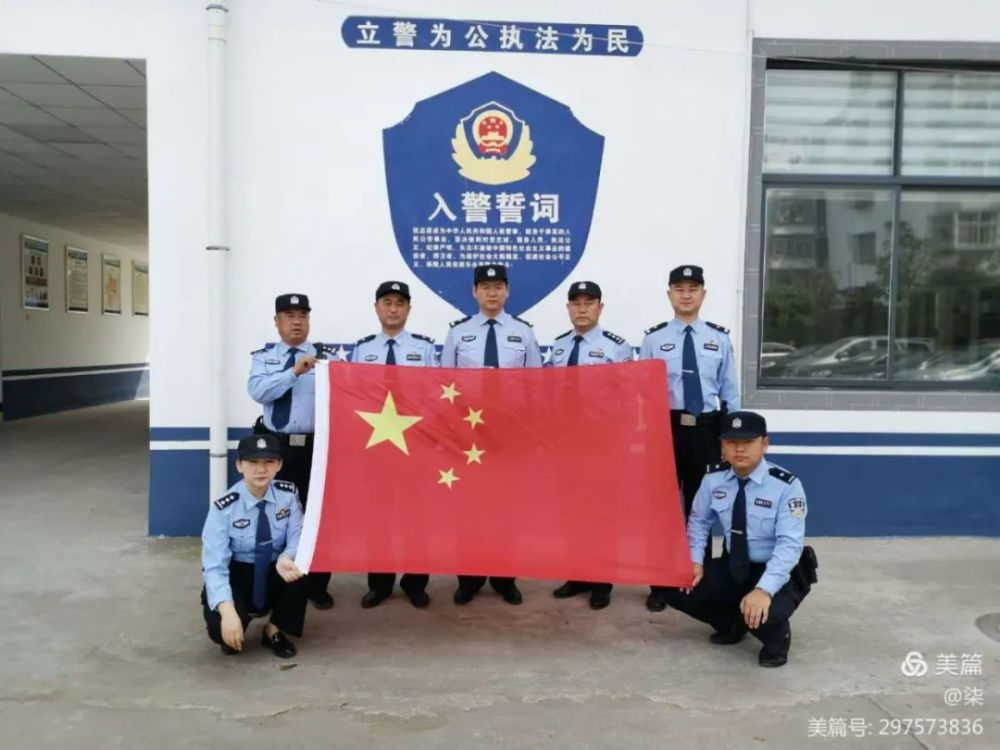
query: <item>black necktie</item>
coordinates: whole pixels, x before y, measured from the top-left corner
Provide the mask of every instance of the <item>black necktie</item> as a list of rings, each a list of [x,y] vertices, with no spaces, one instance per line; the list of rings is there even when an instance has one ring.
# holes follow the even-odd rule
[[[396,365],[396,359],[394,351],[394,347],[396,343],[395,340],[390,338],[386,342],[388,347],[389,347],[385,363],[387,365]]]
[[[266,593],[272,555],[272,539],[270,525],[266,513],[266,502],[262,500],[257,504],[258,512],[256,531],[256,540],[254,567],[254,581],[252,593],[254,612],[263,612],[266,605]]]
[[[574,338],[574,345],[567,361],[567,366],[577,366],[578,362],[580,345],[584,337],[580,335],[576,335]]]
[[[272,408],[271,419],[275,429],[279,431],[287,425],[290,417],[292,398],[292,388],[289,388],[285,393],[273,402]],[[295,356],[299,351],[296,347],[290,348],[282,371],[286,371],[294,366],[296,357]]]
[[[729,570],[732,577],[737,583],[742,584],[748,580],[750,572],[750,564],[746,534],[747,519],[745,486],[749,482],[749,478],[737,478],[739,488],[733,505],[729,549]]]
[[[490,318],[487,322],[489,326],[484,353],[484,367],[490,367],[499,368],[499,361],[496,332],[495,328],[497,321]]]
[[[689,324],[685,329],[685,335],[682,353],[682,381],[684,392],[684,410],[692,414],[699,415],[703,412],[704,402],[696,352],[693,339],[693,329]]]

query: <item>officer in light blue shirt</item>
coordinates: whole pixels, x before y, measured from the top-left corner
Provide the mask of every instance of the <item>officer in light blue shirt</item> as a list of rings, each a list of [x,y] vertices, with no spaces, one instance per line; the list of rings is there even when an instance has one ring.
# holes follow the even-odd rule
[[[504,265],[491,264],[475,267],[472,292],[479,306],[479,313],[453,322],[444,343],[440,366],[455,368],[517,368],[542,366],[541,354],[531,324],[503,310],[510,293],[507,269]],[[485,576],[460,575],[458,587],[453,596],[454,603],[460,605],[468,604],[478,593],[487,580]],[[513,578],[493,576],[489,578],[490,584],[508,604],[517,605],[522,603],[522,595]]]
[[[675,467],[686,515],[690,514],[692,501],[704,475],[706,466],[720,461],[718,432],[720,418],[727,410],[734,411],[741,407],[729,330],[717,324],[701,320],[699,315],[706,293],[703,269],[693,264],[674,268],[669,275],[668,298],[674,310],[675,318],[647,330],[639,352],[639,359],[663,359],[666,363]],[[666,608],[665,587],[652,586],[646,605],[650,611],[659,612]],[[710,554],[710,543],[706,547],[706,556]]]
[[[568,291],[567,309],[574,328],[556,338],[552,350],[552,365],[556,367],[568,367],[626,362],[634,359],[633,349],[624,338],[602,328],[598,323],[604,308],[601,286],[591,281],[578,281],[571,284]],[[613,584],[570,580],[553,591],[554,598],[568,598],[584,592],[590,591],[590,607],[595,610],[609,606]]]
[[[790,617],[815,583],[816,558],[812,549],[804,546],[807,503],[801,481],[791,473],[763,458],[768,446],[766,420],[755,412],[739,411],[724,416],[721,437],[725,461],[710,468],[697,492],[687,528],[693,569],[692,587],[684,590],[668,589],[668,604],[712,626],[716,631],[709,640],[722,646],[739,642],[749,629],[764,644],[758,656],[760,666],[779,667],[786,663],[791,640]],[[722,525],[727,553],[721,558],[703,560],[705,545],[714,522]]]
[[[362,338],[355,344],[350,361],[356,363],[425,367],[436,367],[434,340],[429,337],[408,332],[405,328],[411,309],[411,294],[407,284],[399,281],[386,281],[379,285],[375,294],[375,310],[381,326],[380,332]],[[368,577],[368,590],[360,602],[363,608],[373,608],[391,595],[395,582],[396,573],[369,572]],[[429,575],[405,573],[400,580],[400,586],[414,607],[423,608],[429,605],[430,599],[426,592]],[[371,498],[371,502],[377,502],[379,498]]]
[[[315,375],[313,369],[317,358],[326,358],[330,349],[322,344],[313,344],[308,341],[311,309],[308,296],[300,293],[287,293],[276,297],[274,322],[280,338],[280,342],[267,344],[253,353],[247,388],[250,396],[263,406],[263,414],[254,426],[254,433],[270,433],[277,436],[282,447],[284,461],[277,478],[295,483],[304,504],[308,502],[312,463],[315,417]],[[318,609],[330,609],[335,603],[327,589],[331,574],[318,572],[308,575],[309,598]]]
[[[250,435],[238,443],[236,468],[244,478],[232,486],[227,494],[211,503],[202,531],[203,613],[210,639],[220,645],[224,654],[235,654],[243,649],[245,632],[255,617],[270,616],[262,634],[262,644],[281,658],[291,658],[297,651],[285,633],[301,638],[307,599],[302,573],[294,563],[302,528],[303,518],[296,488],[291,482],[274,479],[281,465],[281,447],[275,435]]]

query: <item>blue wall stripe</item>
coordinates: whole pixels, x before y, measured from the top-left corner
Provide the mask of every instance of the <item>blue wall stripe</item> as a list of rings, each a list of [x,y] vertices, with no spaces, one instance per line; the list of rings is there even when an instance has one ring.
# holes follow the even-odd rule
[[[149,362],[142,363],[82,366],[76,367],[44,368],[40,369],[6,370],[1,373],[4,378],[39,375],[70,375],[111,370],[122,370],[142,368],[149,368]]]
[[[4,420],[12,420],[74,409],[148,397],[149,393],[149,370],[138,370],[102,373],[81,373],[68,378],[58,377],[45,377],[23,380],[3,380],[4,401]]]
[[[209,439],[209,427],[150,427],[150,439],[156,441],[201,441]]]

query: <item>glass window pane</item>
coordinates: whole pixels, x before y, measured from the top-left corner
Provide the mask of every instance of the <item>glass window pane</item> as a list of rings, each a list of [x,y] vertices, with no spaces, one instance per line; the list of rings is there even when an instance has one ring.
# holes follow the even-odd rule
[[[987,389],[1000,388],[1000,192],[927,192],[903,192],[900,211],[898,312],[896,329],[898,345],[894,368],[896,381],[910,382],[970,384]]]
[[[892,173],[893,129],[895,109],[896,73],[876,71],[836,71],[768,70],[766,75],[764,172],[871,175],[886,175]]]
[[[1000,74],[986,73],[905,73],[904,77],[902,151],[902,174],[910,175],[974,176],[979,177],[1000,175]]]
[[[886,379],[887,370],[888,299],[893,202],[891,190],[772,188],[766,191],[764,311],[760,369],[760,378],[859,379]]]

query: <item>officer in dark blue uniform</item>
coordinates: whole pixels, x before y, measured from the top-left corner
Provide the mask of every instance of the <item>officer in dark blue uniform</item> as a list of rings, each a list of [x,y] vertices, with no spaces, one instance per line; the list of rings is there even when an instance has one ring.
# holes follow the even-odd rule
[[[710,467],[697,493],[688,523],[688,539],[693,567],[693,584],[688,590],[667,589],[668,604],[715,628],[711,641],[722,646],[739,642],[749,630],[764,644],[758,655],[760,666],[779,667],[786,663],[791,640],[789,618],[810,590],[818,567],[813,549],[804,545],[807,504],[802,484],[793,474],[763,458],[768,446],[765,418],[753,412],[741,411],[725,415],[721,433],[723,454],[727,461]],[[714,523],[721,524],[725,536],[726,556],[704,561],[704,548]]]
[[[639,359],[661,359],[666,362],[675,466],[686,515],[690,514],[692,503],[708,465],[720,462],[720,452],[718,434],[720,417],[728,410],[738,410],[741,406],[732,346],[727,329],[717,324],[701,320],[699,314],[706,295],[703,269],[693,264],[674,268],[669,275],[668,298],[674,310],[675,318],[647,330],[639,352]],[[653,586],[646,604],[649,611],[661,611],[666,607],[665,587]],[[706,557],[710,555],[710,542],[706,542]]]
[[[281,464],[281,447],[276,437],[270,434],[249,436],[239,441],[236,466],[243,479],[231,487],[228,493],[211,504],[202,531],[202,563],[204,586],[201,596],[204,616],[210,639],[221,646],[223,653],[230,655],[243,650],[245,632],[254,618],[271,615],[262,634],[262,644],[281,658],[292,658],[297,649],[284,635],[302,636],[307,597],[302,573],[294,562],[302,529],[303,518],[295,484],[275,478]]]
[[[556,367],[570,367],[632,361],[634,357],[633,349],[625,339],[601,327],[599,321],[604,307],[601,288],[597,283],[590,281],[577,281],[569,286],[567,308],[574,328],[557,337],[552,348],[552,365]],[[554,598],[568,598],[584,592],[590,592],[589,606],[593,609],[600,609],[609,606],[613,584],[570,580],[553,591]]]
[[[386,281],[379,285],[375,294],[375,310],[381,325],[381,332],[364,337],[355,343],[350,362],[396,366],[436,367],[434,340],[429,337],[408,332],[405,328],[411,309],[411,297],[408,284],[397,281]],[[391,595],[395,582],[395,573],[383,573],[371,572],[368,576],[368,590],[361,600],[362,608],[373,608]],[[425,608],[430,602],[426,589],[429,579],[427,574],[405,573],[400,580],[400,586],[412,604],[418,608]],[[371,498],[371,502],[377,502],[379,498]]]
[[[463,318],[452,323],[442,350],[441,366],[456,368],[514,368],[542,366],[540,350],[531,324],[503,310],[510,293],[507,271],[505,265],[491,264],[475,267],[473,293],[480,309],[477,314]],[[485,576],[459,575],[459,585],[452,598],[456,605],[465,605],[474,598],[487,580]],[[514,578],[493,576],[489,580],[491,585],[510,605],[522,604],[522,596]]]
[[[277,343],[270,343],[253,353],[248,385],[249,396],[263,406],[263,415],[254,427],[255,433],[270,433],[277,436],[282,447],[284,460],[278,478],[295,483],[303,502],[307,502],[312,462],[315,415],[315,376],[313,370],[316,359],[325,357],[329,350],[321,344],[313,345],[308,340],[311,308],[306,294],[280,294],[275,301],[275,325],[281,340]],[[318,609],[330,609],[334,604],[333,598],[327,591],[330,573],[309,573],[307,585],[310,599]]]

